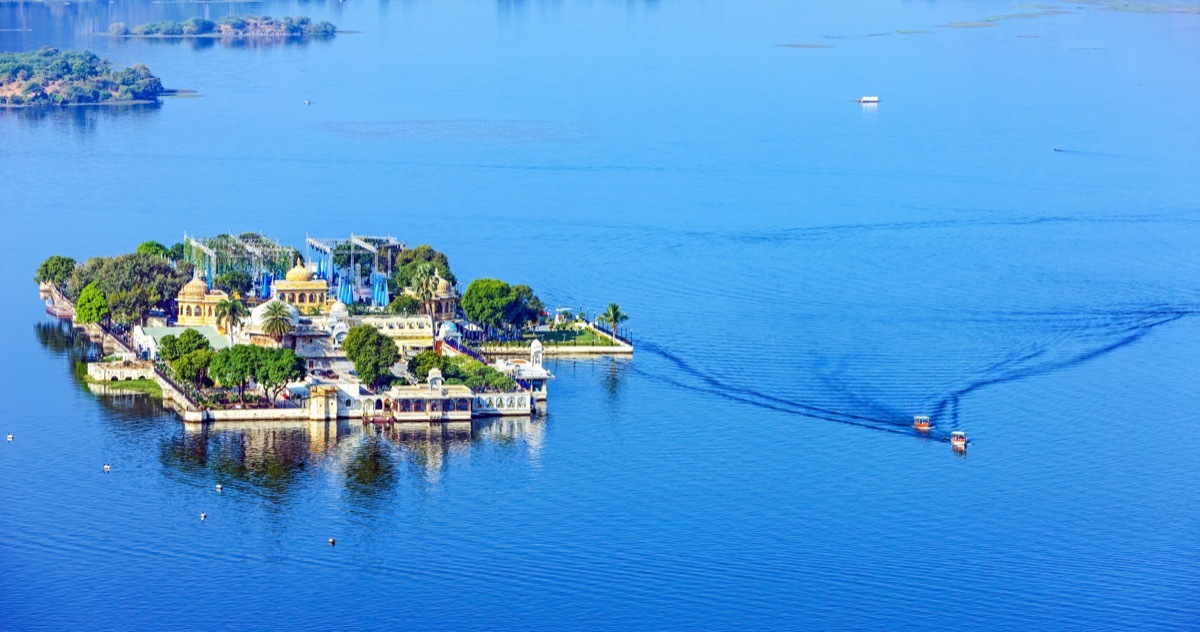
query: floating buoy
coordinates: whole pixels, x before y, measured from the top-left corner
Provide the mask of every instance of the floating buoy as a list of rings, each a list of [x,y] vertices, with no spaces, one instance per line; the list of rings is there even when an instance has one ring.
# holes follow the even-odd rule
[[[110,471],[110,465],[106,463],[103,467],[104,472],[107,473]]]
[[[304,103],[305,105],[309,105],[311,104],[310,100],[306,99],[305,98]]]
[[[13,435],[12,433],[8,433],[7,436],[7,440],[8,442],[12,442],[13,440]]]
[[[221,490],[222,492],[223,488],[221,484],[217,484],[216,487],[216,491],[220,492]]]
[[[206,513],[202,512],[200,514],[200,519],[202,522],[205,521],[206,517]]]
[[[329,537],[328,542],[330,546],[335,546],[336,542],[334,538],[330,538]]]

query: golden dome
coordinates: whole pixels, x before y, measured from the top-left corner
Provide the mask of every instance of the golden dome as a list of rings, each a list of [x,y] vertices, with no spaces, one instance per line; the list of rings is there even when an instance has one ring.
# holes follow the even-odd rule
[[[297,265],[286,273],[286,280],[290,282],[306,282],[311,280],[313,275],[298,259],[296,264]]]
[[[183,286],[178,295],[181,298],[189,298],[202,299],[208,292],[208,287],[206,283],[198,277],[194,277],[193,279]]]
[[[439,279],[435,294],[440,297],[446,297],[453,296],[454,294],[453,286],[445,279]]]

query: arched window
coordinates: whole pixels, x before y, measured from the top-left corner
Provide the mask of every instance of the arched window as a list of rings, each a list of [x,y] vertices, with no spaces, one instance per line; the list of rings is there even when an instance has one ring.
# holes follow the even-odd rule
[[[189,318],[192,314],[192,309],[190,305],[186,307],[186,316],[189,316]]]
[[[382,399],[377,399],[375,402],[375,407],[374,405],[375,410],[382,410],[383,406],[383,402]]]
[[[402,399],[400,402],[400,412],[411,412],[413,407],[411,400],[407,399]]]
[[[415,412],[421,412],[425,411],[426,405],[425,400],[421,399],[417,399],[413,401],[413,408]]]
[[[311,303],[315,303],[317,302],[315,293],[310,293],[309,296],[309,302]]]
[[[214,307],[210,306],[208,308],[208,315],[209,317],[213,316],[213,308]]]
[[[302,292],[299,296],[299,303],[305,303],[306,301],[306,297]]]
[[[514,405],[514,398],[510,396],[508,399],[507,403],[507,407],[512,408]]]
[[[466,399],[461,399],[457,400],[457,410],[464,411],[470,411],[470,401]]]
[[[442,410],[449,412],[455,411],[455,404],[453,400],[447,399],[441,402]]]

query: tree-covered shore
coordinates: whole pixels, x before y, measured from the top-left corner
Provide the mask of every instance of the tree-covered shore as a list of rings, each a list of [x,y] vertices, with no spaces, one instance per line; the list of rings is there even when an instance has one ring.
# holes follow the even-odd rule
[[[166,20],[129,27],[123,21],[110,24],[108,34],[115,37],[165,37],[170,38],[209,37],[328,37],[337,33],[337,27],[328,21],[313,22],[309,17],[285,17],[276,19],[265,16],[227,16],[218,21],[195,17],[182,22]]]
[[[64,50],[47,47],[39,50],[25,53],[0,53],[0,107],[91,105],[155,101],[164,91],[162,83],[145,65],[138,64],[122,69],[114,69],[109,62],[89,51]]]

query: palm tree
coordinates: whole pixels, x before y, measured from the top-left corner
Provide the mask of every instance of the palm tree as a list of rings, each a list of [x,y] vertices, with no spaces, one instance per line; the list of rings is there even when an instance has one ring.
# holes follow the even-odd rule
[[[224,326],[228,331],[231,347],[234,343],[233,338],[233,330],[240,325],[249,312],[242,302],[236,299],[223,299],[217,303],[215,311],[218,324]]]
[[[417,299],[421,301],[429,315],[433,316],[432,302],[439,279],[436,268],[432,263],[424,263],[415,267],[411,280],[411,288]]]
[[[286,304],[276,299],[268,304],[263,314],[262,329],[263,333],[273,338],[277,343],[281,344],[284,337],[293,331],[292,316]]]
[[[597,317],[598,321],[608,325],[611,329],[613,339],[615,343],[620,344],[616,336],[617,326],[622,322],[628,320],[628,315],[623,312],[618,303],[610,303],[604,312]]]

